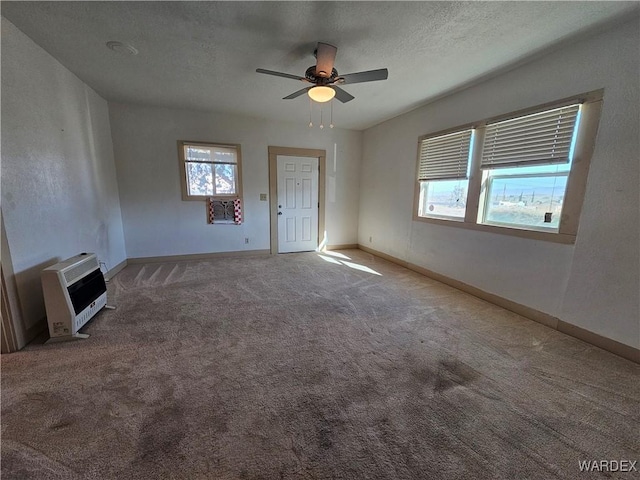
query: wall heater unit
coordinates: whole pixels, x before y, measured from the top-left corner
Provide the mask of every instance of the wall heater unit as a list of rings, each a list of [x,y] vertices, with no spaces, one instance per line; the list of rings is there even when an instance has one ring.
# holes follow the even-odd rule
[[[50,341],[57,341],[78,338],[87,338],[88,335],[78,333],[78,330],[106,305],[107,298],[105,281],[95,253],[83,253],[42,270],[41,276],[50,337]]]

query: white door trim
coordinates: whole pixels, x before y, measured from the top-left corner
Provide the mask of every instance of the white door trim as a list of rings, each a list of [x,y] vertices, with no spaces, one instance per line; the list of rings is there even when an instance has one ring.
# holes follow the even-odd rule
[[[268,146],[269,164],[269,191],[270,213],[270,240],[271,244],[270,248],[271,254],[278,254],[278,220],[277,213],[278,209],[277,188],[277,156],[313,157],[318,158],[319,167],[318,188],[318,200],[319,204],[318,217],[318,244],[321,248],[325,242],[325,188],[326,166],[326,150]]]

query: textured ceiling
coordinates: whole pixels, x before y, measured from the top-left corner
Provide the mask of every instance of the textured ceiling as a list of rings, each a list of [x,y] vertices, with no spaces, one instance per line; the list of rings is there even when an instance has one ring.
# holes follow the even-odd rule
[[[314,63],[313,51],[318,40],[338,46],[336,67],[341,74],[387,67],[389,80],[342,87],[357,98],[346,104],[334,103],[334,117],[337,127],[364,129],[522,61],[578,36],[582,36],[637,14],[639,2],[192,2],[1,2],[3,15],[106,99],[112,101],[224,112],[295,122],[308,122],[308,99],[306,95],[290,101],[280,99],[305,85],[293,80],[256,74],[256,67],[301,75]],[[118,54],[104,46],[111,39],[131,44],[140,51],[137,56]]]

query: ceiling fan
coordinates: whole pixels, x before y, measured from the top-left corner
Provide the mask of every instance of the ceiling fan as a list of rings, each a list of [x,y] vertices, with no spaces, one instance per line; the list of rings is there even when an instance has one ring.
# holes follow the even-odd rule
[[[312,84],[285,97],[282,99],[293,99],[307,93],[311,99],[317,102],[327,102],[335,96],[343,104],[356,98],[338,86],[339,85],[384,80],[388,78],[388,72],[387,68],[340,75],[334,66],[335,59],[337,51],[337,47],[326,43],[318,42],[317,47],[314,53],[317,65],[313,65],[306,70],[304,77],[295,75],[257,68],[255,72],[264,74],[288,78]]]

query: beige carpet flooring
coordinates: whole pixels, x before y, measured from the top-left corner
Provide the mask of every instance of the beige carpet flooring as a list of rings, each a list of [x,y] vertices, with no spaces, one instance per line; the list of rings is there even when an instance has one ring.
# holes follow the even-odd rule
[[[224,258],[209,261],[129,265],[109,284],[110,300],[118,309],[104,310],[82,330],[92,335],[88,340],[46,345],[37,342],[18,353],[2,356],[2,479],[490,479],[635,478],[629,473],[579,473],[580,460],[640,460],[640,366],[356,249],[334,255],[307,253],[275,256]]]

